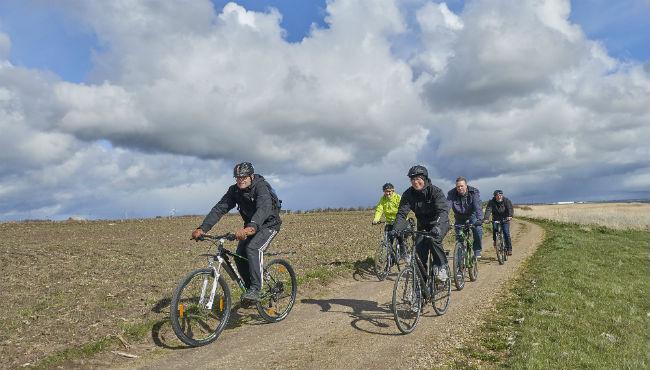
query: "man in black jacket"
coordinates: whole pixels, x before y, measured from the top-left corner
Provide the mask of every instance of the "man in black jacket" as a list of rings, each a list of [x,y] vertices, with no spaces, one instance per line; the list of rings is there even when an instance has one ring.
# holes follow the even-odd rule
[[[494,222],[499,220],[503,229],[504,239],[507,254],[512,256],[512,245],[509,227],[509,222],[514,215],[513,205],[509,199],[503,196],[503,190],[495,190],[493,194],[494,196],[487,204],[483,222],[485,223],[489,222],[490,214]],[[495,223],[493,222],[493,244],[496,248],[497,233],[496,232],[497,228]]]
[[[223,216],[236,206],[244,222],[244,226],[236,231],[235,235],[239,241],[236,253],[247,257],[248,261],[239,258],[235,259],[238,270],[248,290],[241,298],[251,301],[259,301],[259,294],[262,282],[263,253],[280,229],[281,221],[279,214],[279,208],[271,192],[271,188],[262,175],[254,174],[254,169],[251,163],[243,162],[234,167],[233,174],[236,179],[236,184],[230,186],[226,193],[205,218],[200,226],[192,232],[192,238],[197,239],[212,228]]]
[[[399,234],[407,228],[407,214],[412,210],[415,214],[417,221],[417,230],[422,231],[429,231],[436,235],[433,239],[421,237],[416,238],[416,250],[422,262],[426,264],[429,250],[432,250],[434,263],[438,268],[438,274],[436,278],[441,281],[446,281],[448,277],[446,269],[441,268],[447,261],[442,242],[449,228],[448,205],[441,189],[433,185],[428,177],[428,171],[424,166],[416,165],[411,168],[408,173],[412,185],[403,193],[394,225],[393,233]]]

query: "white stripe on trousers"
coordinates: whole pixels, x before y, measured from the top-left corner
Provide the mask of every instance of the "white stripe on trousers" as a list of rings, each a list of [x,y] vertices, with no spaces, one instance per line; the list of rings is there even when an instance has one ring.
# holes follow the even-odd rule
[[[270,244],[272,240],[277,233],[277,231],[273,230],[271,230],[272,232],[270,236],[267,240],[258,251],[259,255],[260,267],[260,290],[263,286],[264,277],[263,274],[263,268],[264,264],[263,259],[263,253],[264,251]]]

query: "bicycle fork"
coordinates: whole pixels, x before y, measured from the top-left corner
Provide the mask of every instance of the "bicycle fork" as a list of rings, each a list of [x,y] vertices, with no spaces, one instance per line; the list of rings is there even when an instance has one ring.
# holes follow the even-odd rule
[[[213,269],[214,278],[212,286],[210,289],[210,294],[206,303],[205,306],[208,310],[212,309],[220,275],[220,270],[221,266],[224,261],[222,257],[217,256],[217,264],[218,265],[214,266],[212,260],[209,264],[209,267]],[[199,305],[203,305],[206,299],[206,293],[208,286],[208,276],[205,276],[203,282],[199,301]]]

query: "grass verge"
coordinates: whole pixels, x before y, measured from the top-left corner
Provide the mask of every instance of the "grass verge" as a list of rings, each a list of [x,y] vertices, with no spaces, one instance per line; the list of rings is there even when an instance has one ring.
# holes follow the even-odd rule
[[[514,368],[650,368],[650,299],[650,233],[646,231],[626,230],[615,230],[599,227],[534,220],[546,230],[546,239],[525,265],[522,275],[514,281],[512,288],[501,298],[494,315],[480,328],[477,340],[460,350],[461,359],[453,365],[457,368],[501,367]]]

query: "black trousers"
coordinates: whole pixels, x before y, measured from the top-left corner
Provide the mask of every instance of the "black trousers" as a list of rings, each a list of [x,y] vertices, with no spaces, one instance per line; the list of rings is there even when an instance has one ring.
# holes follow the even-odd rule
[[[415,241],[415,247],[419,257],[424,266],[428,268],[427,264],[429,251],[433,252],[432,253],[434,265],[440,268],[443,264],[447,263],[447,258],[443,248],[443,240],[449,229],[449,222],[439,224],[440,230],[440,235],[432,239],[422,236],[418,236]]]
[[[249,259],[235,258],[235,262],[238,270],[247,288],[251,288],[262,289],[263,251],[269,246],[278,231],[268,228],[259,228],[257,233],[238,243],[236,253]]]

